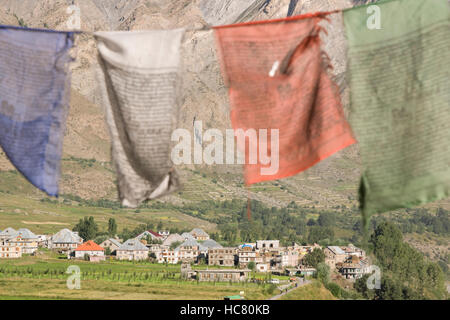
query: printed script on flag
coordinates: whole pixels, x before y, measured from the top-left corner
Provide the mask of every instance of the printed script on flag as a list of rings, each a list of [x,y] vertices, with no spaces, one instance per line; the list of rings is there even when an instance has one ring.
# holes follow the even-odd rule
[[[344,12],[344,19],[349,49],[348,81],[351,89],[351,101],[350,120],[360,147],[364,167],[360,188],[361,206],[366,222],[370,214],[421,204],[449,196],[450,180],[450,10],[447,0],[397,0],[376,3],[379,8],[380,28],[367,28],[367,6],[354,8]]]
[[[261,174],[261,168],[267,168],[271,164],[264,164],[259,161],[255,164],[249,163],[249,143],[245,148],[245,181],[247,185],[267,180],[273,180],[290,176],[305,170],[336,152],[355,142],[348,124],[344,116],[337,85],[331,79],[327,71],[329,65],[328,60],[321,50],[319,22],[324,21],[323,14],[306,16],[261,22],[253,22],[214,28],[225,82],[229,89],[233,129],[255,129],[258,134],[260,129],[266,129],[269,134],[267,141],[269,156],[274,150],[271,141],[270,133],[272,129],[279,129],[279,167],[278,172],[268,175]]]
[[[47,31],[4,26],[0,26],[0,145],[11,162],[33,185],[52,196],[57,196],[59,189],[60,165],[65,127],[65,123],[69,107],[70,85],[70,75],[68,64],[71,60],[69,52],[73,44],[73,33]]]
[[[95,34],[101,59],[102,70],[99,74],[102,87],[107,121],[112,140],[112,157],[117,172],[119,196],[124,206],[136,207],[143,201],[171,193],[180,187],[178,175],[170,159],[171,135],[177,123],[180,50],[180,44],[185,29],[176,29],[172,30],[160,30],[125,32],[99,32]]]

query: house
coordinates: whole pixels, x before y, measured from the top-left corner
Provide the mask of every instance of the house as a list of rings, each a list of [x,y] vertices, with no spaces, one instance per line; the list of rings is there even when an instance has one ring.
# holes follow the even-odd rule
[[[180,272],[182,280],[183,279],[191,279],[195,278],[196,272],[192,270],[191,265],[188,263],[182,263]]]
[[[238,249],[238,261],[239,267],[244,268],[246,268],[250,262],[256,263],[254,264],[265,262],[262,260],[264,260],[259,251],[249,244],[245,244],[245,245],[240,246],[240,249]]]
[[[88,258],[95,257],[93,260],[105,260],[105,249],[94,242],[94,241],[90,240],[80,245],[74,250],[75,254],[75,258],[81,259],[79,258],[85,258],[86,255],[90,257]]]
[[[198,258],[201,252],[202,251],[206,251],[203,246],[202,246],[195,240],[190,239],[186,240],[181,244],[173,251],[178,251],[178,259],[185,262],[186,261],[197,261]]]
[[[214,269],[210,270],[197,270],[197,276],[199,281],[220,281],[229,282],[227,281],[236,282],[245,281],[248,277],[251,270],[247,269]]]
[[[179,242],[181,243],[185,241],[186,239],[180,235],[176,233],[174,234],[170,234],[162,243],[163,246],[169,247],[174,243]]]
[[[338,266],[339,272],[347,279],[356,279],[360,278],[365,274],[371,273],[370,272],[368,263],[364,260],[362,260],[358,257],[353,255],[347,261],[343,263],[339,263]]]
[[[350,244],[346,247],[344,247],[342,248],[348,256],[356,256],[363,259],[365,258],[365,251],[359,248],[354,246],[353,244]]]
[[[149,249],[136,238],[130,239],[124,242],[116,251],[116,259],[121,260],[144,260],[148,258],[149,253]]]
[[[37,237],[38,246],[41,247],[47,247],[48,242],[49,238],[47,235],[36,235]]]
[[[269,269],[281,269],[282,257],[280,249],[282,248],[279,248],[275,249],[268,249],[254,250],[259,253],[260,258],[255,261],[258,263],[267,263],[269,267]]]
[[[164,239],[165,238],[161,235],[151,230],[147,230],[137,236],[136,239],[139,240],[146,240],[150,238],[153,241],[162,242]]]
[[[16,233],[16,230],[10,227],[7,228],[1,232],[0,233],[0,241],[6,240],[7,239],[12,236],[12,235]]]
[[[259,272],[264,273],[269,271],[270,270],[269,265],[268,263],[258,263],[256,266],[256,271]]]
[[[279,248],[279,240],[257,240],[256,244],[256,248],[259,249],[274,249]]]
[[[55,234],[50,238],[49,244],[49,248],[55,250],[62,252],[70,252],[76,249],[79,245],[83,243],[83,239],[78,235],[78,232],[73,232],[66,228],[61,230]]]
[[[166,248],[162,248],[160,251],[155,253],[158,264],[159,263],[177,264],[179,260],[179,251],[174,250]]]
[[[282,250],[280,253],[281,266],[282,268],[289,267],[294,267],[298,265],[300,260],[299,259],[299,254],[297,250],[287,249],[286,250]]]
[[[19,246],[13,246],[5,242],[0,242],[0,258],[18,258],[22,257],[22,248]]]
[[[215,247],[217,248],[212,248],[208,249],[208,265],[230,266],[234,266],[235,265],[237,250],[236,248],[228,247],[222,248],[224,247]]]
[[[328,246],[328,247],[324,249],[325,258],[325,262],[331,269],[335,268],[337,263],[341,263],[344,262],[347,257],[347,256],[346,252],[339,247],[337,246]]]
[[[5,240],[8,244],[8,245],[13,247],[18,246],[22,248],[22,254],[31,254],[35,253],[38,249],[38,237],[32,232],[30,230],[25,228],[21,228]]]
[[[109,248],[110,255],[111,254],[115,254],[116,250],[121,246],[121,244],[119,240],[113,238],[109,238],[101,243],[100,246],[106,249]]]
[[[303,276],[313,276],[315,274],[317,270],[315,268],[311,267],[300,266],[300,267],[297,271],[297,273]]]
[[[203,229],[199,228],[194,228],[190,233],[196,241],[197,240],[204,241],[204,240],[208,240],[210,238],[209,236]]]

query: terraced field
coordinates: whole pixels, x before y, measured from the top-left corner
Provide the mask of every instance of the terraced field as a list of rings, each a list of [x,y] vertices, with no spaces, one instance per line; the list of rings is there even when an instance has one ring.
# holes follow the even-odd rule
[[[206,221],[176,211],[156,210],[143,208],[138,210],[130,209],[119,209],[115,210],[107,208],[79,206],[80,205],[73,205],[69,202],[43,202],[39,196],[33,197],[26,197],[0,192],[0,230],[7,227],[20,228],[27,227],[37,234],[51,234],[63,228],[67,228],[71,229],[79,220],[85,216],[93,216],[99,226],[100,230],[106,230],[109,218],[115,218],[120,230],[124,228],[132,229],[141,224],[149,223],[158,224],[161,220],[165,226],[175,227],[183,229],[198,227],[213,231],[216,226]]]
[[[8,260],[0,265],[0,299],[154,299],[159,300],[166,299],[221,299],[225,296],[239,294],[242,290],[247,299],[265,299],[272,295],[267,290],[268,285],[260,285],[253,283],[206,282],[188,281],[180,278],[180,265],[153,264],[148,262],[134,262],[110,260],[96,264],[78,260],[59,259],[55,253],[44,250],[40,255],[34,257],[28,256],[18,259]],[[80,269],[80,289],[68,289],[67,280],[71,273],[65,273],[70,265],[77,265]],[[195,268],[206,268],[203,266],[196,266]]]

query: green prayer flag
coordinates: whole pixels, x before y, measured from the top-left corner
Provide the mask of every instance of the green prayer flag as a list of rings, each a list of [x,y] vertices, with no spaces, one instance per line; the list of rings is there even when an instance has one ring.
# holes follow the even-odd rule
[[[360,189],[360,202],[365,224],[371,214],[422,204],[447,197],[450,189],[450,8],[447,0],[391,0],[345,10],[343,15],[348,43],[348,82],[350,89],[350,122],[360,146],[363,168]]]

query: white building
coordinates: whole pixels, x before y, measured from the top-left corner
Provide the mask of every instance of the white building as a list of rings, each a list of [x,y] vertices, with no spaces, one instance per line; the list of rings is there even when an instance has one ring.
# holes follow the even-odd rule
[[[137,239],[129,239],[122,244],[116,251],[116,259],[121,260],[143,260],[148,259],[149,249]]]
[[[179,260],[179,251],[173,250],[166,248],[162,249],[159,252],[155,253],[158,264],[159,263],[177,264]]]
[[[121,244],[119,240],[113,238],[109,238],[101,243],[100,246],[106,250],[108,247],[111,254],[115,253],[117,249],[121,246]]]
[[[279,240],[257,240],[256,244],[256,248],[260,250],[263,249],[274,249],[279,248]]]
[[[18,258],[22,257],[22,248],[18,246],[12,246],[7,244],[3,242],[0,242],[0,258]]]
[[[90,240],[80,245],[74,250],[75,254],[75,258],[83,259],[86,255],[90,257],[99,257],[100,261],[105,259],[105,249],[94,242],[94,241]]]
[[[78,235],[78,232],[73,232],[66,228],[61,230],[52,236],[48,242],[48,247],[51,249],[61,251],[66,251],[70,252],[76,249],[79,245],[83,243],[83,239]]]
[[[31,254],[35,253],[38,249],[38,237],[32,232],[28,229],[22,228],[13,233],[9,238],[3,241],[12,247],[17,246],[22,248],[22,254]]]

